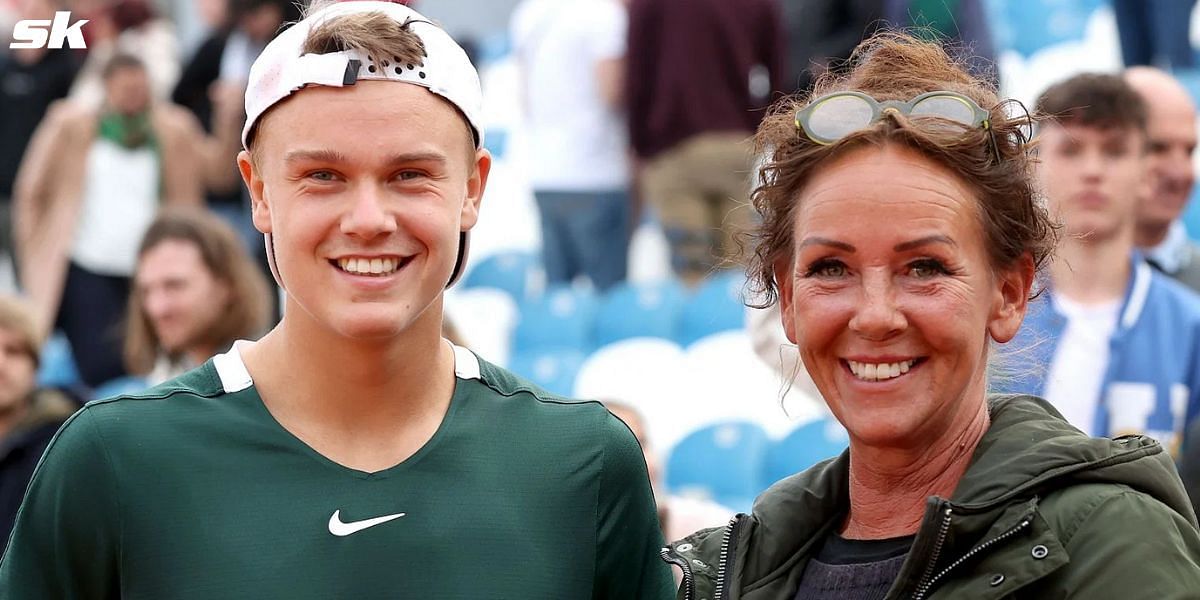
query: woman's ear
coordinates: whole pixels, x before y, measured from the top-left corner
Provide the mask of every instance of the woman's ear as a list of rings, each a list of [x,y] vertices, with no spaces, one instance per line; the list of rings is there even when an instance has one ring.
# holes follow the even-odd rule
[[[996,280],[996,289],[993,306],[988,325],[988,332],[996,342],[1005,343],[1011,340],[1020,328],[1028,308],[1028,303],[1035,277],[1035,269],[1032,256],[1026,253],[1013,265],[997,273]]]

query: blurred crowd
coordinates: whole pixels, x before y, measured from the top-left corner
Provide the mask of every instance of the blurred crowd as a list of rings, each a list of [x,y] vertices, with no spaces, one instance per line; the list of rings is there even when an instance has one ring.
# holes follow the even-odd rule
[[[0,299],[0,525],[11,520],[37,459],[58,425],[79,404],[112,384],[153,385],[195,367],[234,342],[265,333],[279,317],[278,295],[235,162],[244,118],[243,91],[251,64],[268,41],[301,13],[289,0],[0,0],[0,31],[10,32],[18,19],[49,19],[61,9],[82,20],[87,49],[0,48],[0,284],[8,293]],[[540,265],[548,286],[587,286],[602,294],[628,282],[631,234],[640,223],[653,222],[665,237],[673,279],[694,290],[718,273],[739,270],[744,235],[757,221],[749,202],[758,150],[748,142],[769,104],[787,94],[806,92],[823,73],[842,69],[860,40],[883,27],[906,27],[959,49],[972,72],[998,82],[997,55],[983,0],[522,0],[505,27],[517,73],[526,162],[540,225]],[[1193,194],[1197,106],[1171,72],[1195,67],[1195,52],[1186,36],[1194,1],[1112,1],[1127,69],[1120,77],[1059,83],[1030,112],[1061,116],[1084,104],[1110,104],[1036,133],[1043,136],[1041,183],[1047,204],[1063,225],[1057,257],[1040,286],[1046,293],[1004,364],[1020,366],[995,387],[1044,395],[1078,428],[1096,436],[1144,432],[1167,444],[1199,483],[1200,424],[1200,364],[1193,362],[1200,337],[1200,248],[1180,220]],[[745,328],[769,367],[807,394],[816,393],[783,334],[776,309],[751,312]],[[40,388],[36,376],[44,344],[52,336],[66,341],[79,378],[72,386]],[[678,532],[692,531],[730,512],[716,504],[694,504],[674,503]],[[613,398],[615,411],[640,424],[639,409]],[[462,324],[454,335],[470,347],[473,332]],[[668,491],[658,489],[666,521]]]

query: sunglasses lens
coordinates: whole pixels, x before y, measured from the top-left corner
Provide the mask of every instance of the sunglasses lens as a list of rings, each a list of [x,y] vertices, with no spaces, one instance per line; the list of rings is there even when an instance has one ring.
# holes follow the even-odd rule
[[[855,96],[847,95],[828,98],[817,105],[811,113],[806,126],[808,135],[820,141],[831,142],[840,139],[870,124],[873,113],[872,107],[865,99]]]
[[[952,96],[932,96],[922,100],[911,108],[911,117],[935,117],[945,119],[970,126],[975,124],[975,109],[962,99]]]

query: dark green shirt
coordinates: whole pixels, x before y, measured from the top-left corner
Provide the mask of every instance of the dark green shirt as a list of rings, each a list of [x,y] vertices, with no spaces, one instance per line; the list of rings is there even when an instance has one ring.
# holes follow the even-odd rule
[[[671,598],[671,572],[658,558],[661,536],[641,450],[629,430],[598,403],[571,403],[549,395],[456,347],[456,387],[445,419],[429,443],[402,464],[376,473],[357,472],[326,459],[281,427],[266,409],[236,352],[220,356],[191,372],[139,395],[92,402],[70,419],[51,444],[32,481],[0,570],[0,598],[171,599],[253,598],[258,599],[476,599]]]

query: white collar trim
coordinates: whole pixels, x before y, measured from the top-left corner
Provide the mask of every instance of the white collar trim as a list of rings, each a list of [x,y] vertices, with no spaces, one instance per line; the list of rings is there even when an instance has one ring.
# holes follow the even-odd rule
[[[234,393],[247,389],[253,385],[253,381],[242,359],[239,349],[239,345],[248,342],[244,340],[239,340],[225,353],[213,357],[214,366],[221,381],[225,393]],[[453,345],[455,364],[455,373],[458,378],[465,379],[481,379],[481,373],[479,360],[473,352],[461,346]]]

